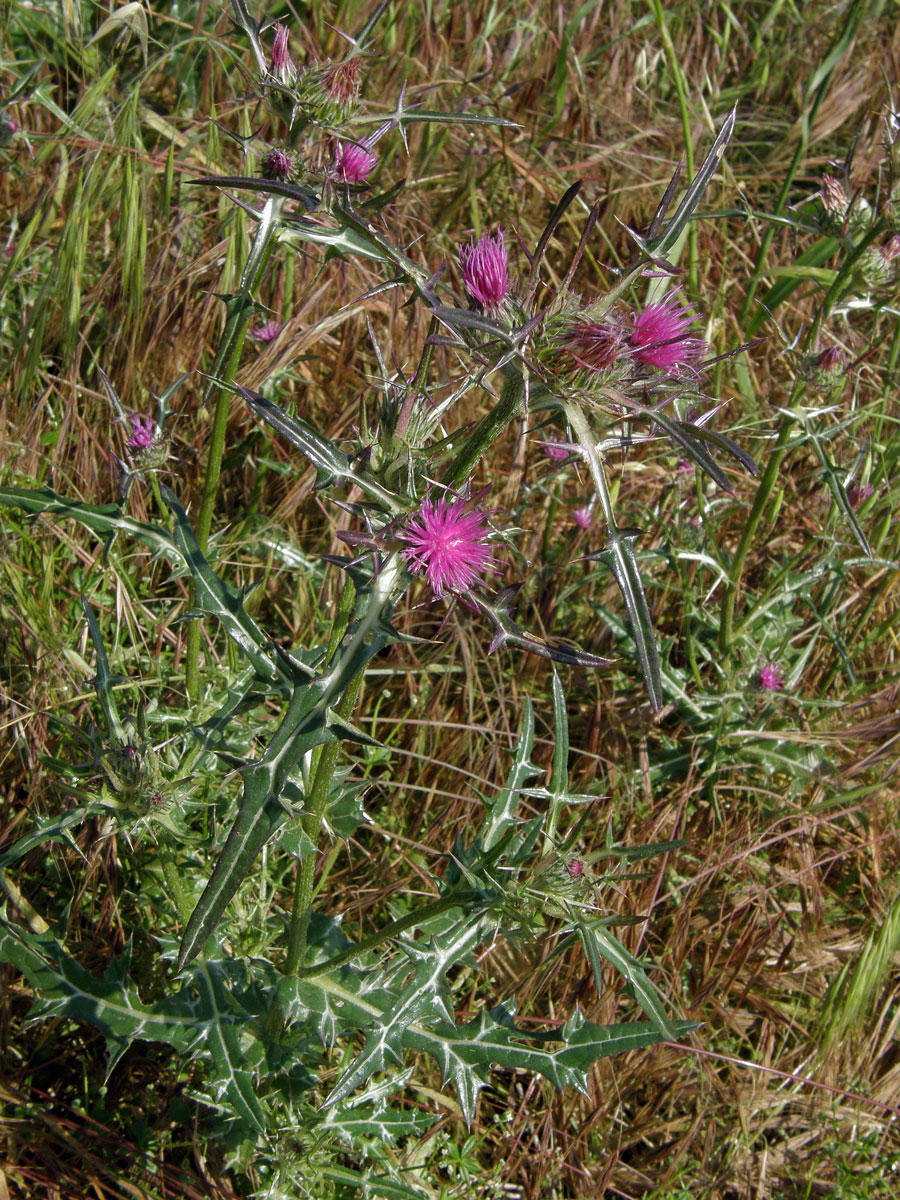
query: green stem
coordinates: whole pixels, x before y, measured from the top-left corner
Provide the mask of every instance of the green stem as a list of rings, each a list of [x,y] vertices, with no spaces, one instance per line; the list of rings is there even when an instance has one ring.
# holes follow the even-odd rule
[[[217,392],[204,482],[196,525],[196,536],[201,553],[206,555],[223,459],[231,397],[229,385],[237,372],[248,324],[253,312],[252,293],[258,283],[271,251],[282,202],[280,198],[270,197],[260,215],[255,238],[246,263],[238,292],[228,300],[229,313],[225,328],[202,398],[203,405],[208,404],[213,392]],[[186,662],[186,687],[189,696],[196,697],[199,693],[199,655],[201,635],[201,624],[195,619],[188,627]],[[191,606],[193,602],[193,588],[191,588]]]
[[[468,890],[449,895],[424,906],[390,923],[326,962],[299,969],[296,974],[299,979],[315,978],[327,973],[363,953],[374,949],[408,929],[419,925],[451,908],[460,907],[478,898],[478,892]]]
[[[159,853],[164,879],[174,902],[179,919],[183,925],[186,925],[191,915],[192,905],[181,876],[177,870],[171,848],[165,841],[161,840],[159,844]]]
[[[471,475],[483,455],[500,436],[512,420],[525,412],[525,394],[524,381],[520,371],[509,367],[505,373],[505,381],[501,395],[491,410],[478,424],[461,447],[445,478],[446,485],[451,488],[459,488]]]
[[[310,773],[313,781],[305,807],[306,811],[301,823],[303,831],[313,843],[314,848],[300,863],[295,882],[285,973],[290,975],[296,971],[305,948],[311,908],[313,897],[318,838],[340,749],[340,744],[336,741],[312,751]],[[334,617],[327,653],[328,660],[335,654],[345,634],[354,610],[357,590],[348,576],[345,581]],[[348,720],[357,701],[363,674],[362,670],[349,683],[335,707],[339,716]]]

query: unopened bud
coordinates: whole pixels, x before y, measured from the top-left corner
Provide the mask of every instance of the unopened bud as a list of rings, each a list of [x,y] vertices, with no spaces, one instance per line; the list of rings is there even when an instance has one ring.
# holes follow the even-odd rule
[[[843,184],[836,178],[826,173],[822,176],[821,197],[824,213],[821,223],[823,228],[830,233],[857,235],[869,228],[872,222],[872,207],[863,195],[857,195],[851,203]]]
[[[262,157],[261,170],[263,177],[267,179],[283,181],[288,179],[293,171],[294,166],[292,156],[280,148],[272,148]]]
[[[859,261],[858,266],[859,273],[866,285],[870,287],[884,287],[891,283],[895,276],[894,260],[900,255],[900,234],[895,234],[885,245],[878,247],[869,247]]]

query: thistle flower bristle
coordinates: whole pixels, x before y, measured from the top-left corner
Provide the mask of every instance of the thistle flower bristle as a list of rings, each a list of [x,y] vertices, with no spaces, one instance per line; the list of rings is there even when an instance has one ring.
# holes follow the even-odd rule
[[[152,446],[154,438],[154,423],[151,417],[132,411],[128,416],[132,426],[132,432],[126,442],[126,447],[131,451],[143,452]]]
[[[686,332],[699,315],[695,309],[684,307],[678,298],[678,288],[660,300],[649,303],[640,313],[632,313],[632,331],[629,339],[632,357],[637,363],[659,369],[670,375],[679,375],[699,359],[707,349],[707,342],[700,338],[687,336]]]
[[[435,596],[441,598],[448,592],[467,594],[480,576],[494,561],[490,547],[485,543],[490,531],[483,511],[477,507],[469,509],[467,500],[449,501],[443,496],[435,501],[426,500],[397,536],[408,545],[401,551],[412,574],[424,574]]]
[[[334,172],[337,177],[346,183],[357,184],[365,183],[378,162],[378,156],[364,145],[350,142],[338,145],[335,155]]]
[[[263,177],[267,179],[284,181],[288,179],[293,172],[294,164],[292,157],[286,150],[274,147],[267,151],[262,160],[261,169]]]
[[[283,328],[282,323],[274,319],[250,330],[250,336],[255,340],[262,343],[268,343],[275,340]]]
[[[757,685],[760,690],[772,692],[781,691],[785,684],[785,677],[781,667],[776,663],[770,662],[760,667],[757,677]]]
[[[322,71],[322,85],[330,99],[348,108],[356,99],[359,93],[362,63],[360,57],[352,57],[341,62],[329,65]]]
[[[464,286],[469,295],[487,310],[497,310],[508,294],[510,287],[508,271],[508,254],[502,229],[498,229],[496,235],[485,233],[476,241],[460,247],[458,258]]]
[[[288,46],[289,33],[287,27],[280,23],[276,23],[274,27],[274,37],[272,55],[272,67],[275,72],[281,71],[293,65]]]
[[[563,348],[581,367],[591,372],[604,372],[613,368],[622,355],[623,332],[611,324],[586,321],[578,321],[572,325],[563,338]]]

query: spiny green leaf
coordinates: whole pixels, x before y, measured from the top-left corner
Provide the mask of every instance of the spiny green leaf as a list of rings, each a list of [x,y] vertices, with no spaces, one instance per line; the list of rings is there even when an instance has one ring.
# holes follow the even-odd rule
[[[634,543],[640,532],[608,528],[607,547],[584,557],[590,560],[600,560],[610,569],[623,596],[650,701],[655,712],[661,712],[663,701],[659,662],[652,622],[634,550]]]
[[[661,1037],[670,1040],[677,1040],[677,1031],[665,1012],[657,990],[648,978],[643,965],[622,946],[615,938],[599,925],[580,922],[577,927],[581,941],[592,967],[598,992],[603,992],[603,975],[601,957],[611,963],[622,976],[628,980],[640,1005]]]
[[[36,516],[46,514],[70,517],[100,536],[108,548],[118,533],[122,533],[145,544],[158,555],[181,567],[184,561],[171,536],[162,528],[138,521],[124,515],[122,509],[115,505],[92,505],[64,498],[49,488],[28,489],[3,486],[0,490],[0,504],[7,504]]]
[[[201,551],[186,514],[174,495],[165,485],[161,485],[161,495],[175,516],[175,538],[180,551],[189,567],[195,586],[195,602],[201,611],[216,616],[222,623],[226,631],[252,664],[260,678],[286,692],[291,683],[291,678],[271,641],[256,624],[243,607],[243,593],[229,586],[215,574]]]

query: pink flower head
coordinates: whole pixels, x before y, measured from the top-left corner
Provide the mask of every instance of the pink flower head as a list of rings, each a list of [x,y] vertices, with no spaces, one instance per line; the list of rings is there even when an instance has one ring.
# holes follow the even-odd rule
[[[272,66],[274,71],[279,72],[289,69],[294,66],[288,50],[288,28],[280,23],[276,23],[272,54]]]
[[[586,530],[592,525],[592,513],[589,506],[582,506],[575,509],[572,514],[574,522],[578,528]]]
[[[571,451],[568,445],[554,438],[551,438],[542,444],[545,455],[555,462],[560,462],[568,458]]]
[[[622,338],[622,331],[611,325],[583,321],[574,323],[566,334],[563,344],[564,348],[581,367],[592,372],[605,372],[612,368],[621,356]]]
[[[776,692],[782,690],[785,684],[784,673],[778,664],[769,662],[760,667],[757,678],[757,687],[763,691]]]
[[[283,328],[282,324],[276,320],[270,320],[250,331],[251,337],[258,342],[267,343],[272,342],[276,338]]]
[[[334,170],[337,177],[345,182],[353,184],[365,183],[378,161],[378,155],[372,152],[364,145],[353,143],[339,144],[335,155]]]
[[[874,494],[874,488],[871,484],[865,483],[853,484],[847,489],[847,497],[849,502],[852,507],[856,508]]]
[[[277,147],[269,150],[262,159],[262,174],[264,178],[274,180],[287,180],[292,173],[294,168],[293,159],[288,152]]]
[[[574,858],[567,863],[567,871],[570,877],[577,878],[584,874],[584,864],[581,860]]]
[[[633,359],[641,364],[659,369],[670,375],[679,375],[685,367],[690,367],[706,350],[707,344],[703,339],[686,336],[686,331],[698,317],[696,310],[685,308],[678,299],[676,290],[657,302],[650,303],[639,313],[634,313],[630,342]]]
[[[435,595],[440,599],[448,591],[465,593],[470,590],[480,574],[493,562],[490,547],[485,543],[490,531],[483,513],[478,507],[466,512],[467,500],[448,501],[444,496],[436,501],[425,500],[418,512],[409,520],[398,536],[409,545],[402,551],[410,571],[416,574],[424,573]]]
[[[477,243],[473,242],[461,247],[459,253],[459,263],[464,285],[470,296],[487,309],[496,309],[509,293],[508,255],[502,230],[498,230],[496,235],[483,234]]]
[[[125,445],[130,451],[141,452],[150,448],[153,442],[154,432],[154,423],[151,417],[140,414],[133,412],[128,415],[132,426],[132,432]]]

